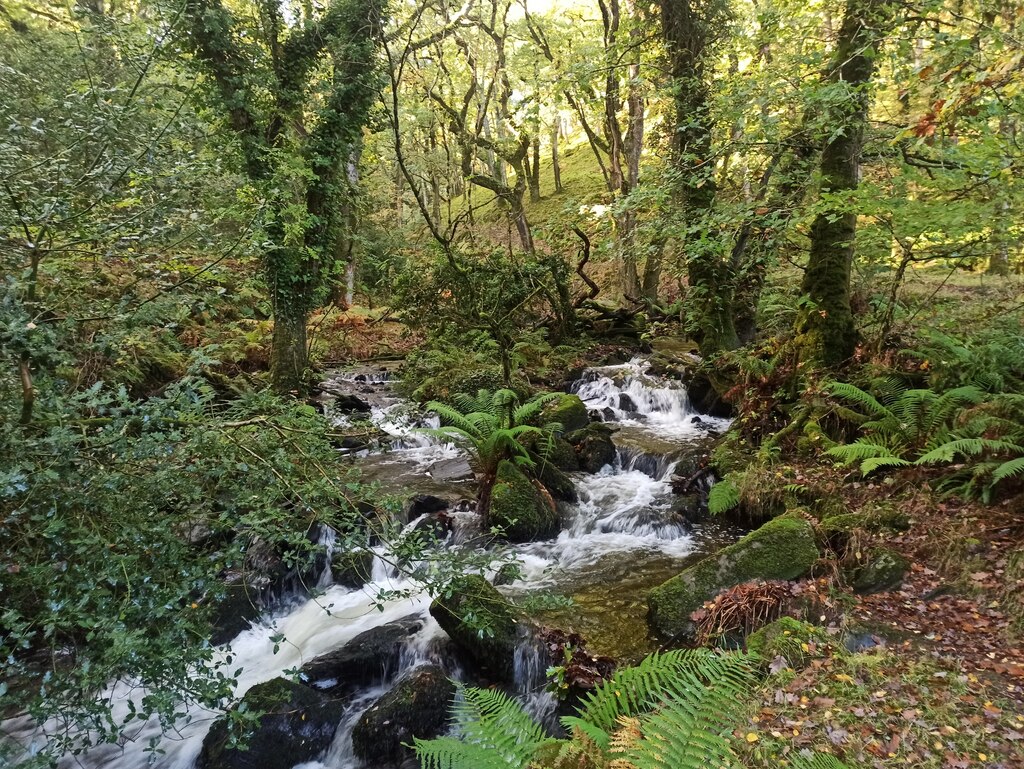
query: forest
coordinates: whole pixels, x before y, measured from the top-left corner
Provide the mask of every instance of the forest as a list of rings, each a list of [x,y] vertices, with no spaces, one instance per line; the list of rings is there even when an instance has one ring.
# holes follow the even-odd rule
[[[1024,766],[1024,58],[1024,4],[995,0],[0,0],[0,767],[114,769],[896,769],[1011,769]]]

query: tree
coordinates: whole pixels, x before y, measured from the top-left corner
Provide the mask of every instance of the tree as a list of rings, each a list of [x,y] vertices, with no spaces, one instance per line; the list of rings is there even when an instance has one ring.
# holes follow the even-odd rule
[[[271,365],[272,384],[279,393],[299,390],[308,364],[306,328],[309,313],[325,299],[325,289],[336,271],[335,256],[349,219],[344,201],[350,193],[346,167],[376,96],[376,53],[381,40],[384,10],[378,0],[334,0],[319,17],[307,11],[303,19],[289,26],[278,3],[257,2],[258,28],[248,31],[220,0],[188,0],[184,8],[189,22],[186,40],[214,86],[219,106],[239,142],[247,176],[267,202],[269,212],[263,224],[266,237],[265,274],[274,314]],[[254,70],[252,38],[254,33],[260,44]]]
[[[739,342],[733,312],[733,274],[721,237],[707,229],[715,203],[717,187],[714,174],[712,101],[709,81],[714,43],[730,16],[726,0],[661,0],[661,19],[673,85],[675,114],[672,144],[672,161],[675,173],[674,192],[687,232],[685,247],[690,296],[699,304],[697,313],[702,353],[706,355],[739,347]]]
[[[518,395],[511,389],[501,389],[494,392],[480,390],[475,397],[460,392],[451,396],[455,407],[436,401],[427,402],[427,408],[438,414],[445,426],[427,432],[463,445],[471,453],[473,467],[478,477],[478,511],[487,527],[492,492],[498,476],[499,467],[503,461],[510,461],[522,467],[532,468],[534,463],[523,441],[530,436],[544,437],[561,426],[549,423],[539,427],[530,423],[538,418],[546,404],[561,397],[559,393],[543,393],[521,404]]]
[[[802,285],[808,304],[798,319],[798,331],[802,336],[801,345],[811,359],[832,366],[853,356],[858,337],[850,301],[850,281],[858,216],[849,193],[856,191],[859,181],[861,156],[870,100],[869,89],[880,44],[892,22],[891,0],[848,0],[827,80],[844,90],[842,97],[833,99],[830,105],[831,136],[825,144],[821,159],[821,207],[812,224],[810,235],[810,254]]]

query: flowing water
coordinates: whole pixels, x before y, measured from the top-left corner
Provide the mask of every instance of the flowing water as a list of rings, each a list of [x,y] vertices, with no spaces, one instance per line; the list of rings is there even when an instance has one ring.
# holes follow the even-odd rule
[[[695,414],[682,384],[650,375],[642,359],[625,364],[588,370],[573,388],[597,418],[615,425],[616,461],[595,474],[572,474],[580,501],[562,506],[563,528],[555,539],[515,546],[523,577],[503,589],[512,599],[542,590],[575,598],[575,606],[552,617],[584,633],[594,651],[635,658],[650,650],[643,616],[645,591],[677,571],[688,558],[716,544],[707,532],[693,531],[673,513],[670,480],[676,463],[726,427],[728,421]],[[422,620],[422,628],[408,639],[395,669],[385,677],[391,682],[404,672],[429,662],[442,664],[456,680],[463,674],[443,649],[446,636],[428,614],[429,599],[380,557],[375,558],[371,583],[359,591],[332,584],[329,555],[334,546],[334,532],[324,530],[319,539],[327,554],[317,582],[324,592],[316,599],[282,605],[262,623],[240,634],[230,644],[231,670],[241,669],[236,694],[338,648],[361,632],[413,615]],[[473,496],[472,478],[466,458],[455,446],[417,430],[438,425],[390,392],[386,374],[338,374],[326,383],[326,391],[355,392],[370,405],[368,419],[388,444],[354,451],[353,462],[388,491],[435,494],[453,501]],[[154,756],[145,748],[160,732],[158,723],[143,723],[119,745],[99,747],[76,761],[94,769],[139,769],[151,765],[167,769],[192,769],[215,713],[193,709],[189,722],[161,741],[162,754]],[[295,769],[365,769],[352,753],[351,731],[362,712],[387,690],[386,683],[364,688],[353,696],[332,744],[321,760],[302,764]],[[551,717],[555,704],[543,690],[546,659],[530,638],[524,638],[515,658],[516,693],[532,714],[542,719]],[[128,713],[128,700],[140,695],[120,685],[110,692],[117,713]],[[25,726],[8,721],[5,727],[27,743],[32,736]],[[380,611],[371,605],[381,590],[403,595],[385,602]],[[454,516],[467,528],[475,515],[463,513]],[[339,424],[351,423],[353,417],[341,416]]]

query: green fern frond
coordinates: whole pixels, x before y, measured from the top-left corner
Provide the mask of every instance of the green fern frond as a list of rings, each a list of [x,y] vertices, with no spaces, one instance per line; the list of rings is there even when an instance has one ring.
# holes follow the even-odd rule
[[[887,456],[892,457],[898,456],[890,447],[870,438],[861,438],[852,443],[836,446],[824,452],[826,456],[834,457],[843,463],[848,464],[870,458]]]
[[[561,400],[565,395],[561,393],[546,393],[535,397],[523,404],[517,407],[513,413],[514,424],[519,425],[525,424],[531,421],[540,414],[545,405],[555,400]]]
[[[740,490],[728,476],[711,487],[708,497],[708,510],[711,515],[719,515],[737,506],[741,502]]]
[[[883,456],[879,457],[872,457],[862,460],[860,467],[860,472],[862,476],[867,476],[879,469],[885,467],[903,467],[912,465],[913,463],[907,460],[894,456]]]
[[[808,753],[800,752],[791,756],[791,765],[792,769],[850,769],[847,765],[831,754],[823,753]]]
[[[719,654],[707,649],[686,649],[653,654],[634,667],[622,669],[583,700],[579,711],[581,719],[607,733],[613,731],[619,718],[623,716],[634,716],[651,710],[672,694],[684,699],[692,691],[692,687],[712,684],[717,689],[737,699],[749,685],[753,676],[750,656],[739,654]]]
[[[839,382],[831,382],[827,389],[834,395],[861,406],[866,409],[869,416],[889,416],[893,413],[881,403],[871,394],[849,383]]]
[[[538,749],[548,741],[541,726],[532,719],[515,700],[498,691],[472,688],[460,688],[454,706],[455,736],[427,740],[415,739],[415,751],[424,769],[520,769],[526,766]]]
[[[1020,476],[1024,476],[1024,455],[1000,464],[992,473],[991,480],[991,485],[994,485],[1004,480]]]
[[[919,457],[915,463],[920,465],[947,462],[951,462],[958,455],[975,456],[987,451],[996,452],[1008,452],[1024,454],[1024,448],[1016,444],[1007,441],[979,438],[960,438],[945,443]]]

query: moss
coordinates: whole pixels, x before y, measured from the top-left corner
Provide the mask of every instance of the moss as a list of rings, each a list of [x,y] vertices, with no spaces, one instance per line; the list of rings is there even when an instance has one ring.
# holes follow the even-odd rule
[[[729,473],[742,471],[754,461],[754,451],[738,431],[730,431],[726,433],[711,453],[711,465],[719,477],[723,477]]]
[[[368,762],[379,765],[389,760],[399,759],[412,752],[407,746],[416,739],[431,739],[442,733],[446,728],[456,688],[439,666],[427,666],[415,670],[399,680],[393,688],[363,713],[352,732],[352,743],[356,755]]]
[[[811,524],[800,518],[787,516],[774,519],[730,546],[688,568],[652,591],[649,596],[649,623],[656,634],[667,638],[691,636],[695,627],[689,615],[724,589],[754,579],[794,579],[807,573],[819,557]]]
[[[543,414],[543,421],[559,423],[562,427],[562,432],[570,432],[585,428],[590,422],[586,406],[578,396],[569,394],[564,396],[545,407]]]
[[[513,662],[517,641],[518,628],[516,615],[508,601],[481,575],[467,575],[456,580],[451,584],[448,596],[439,598],[431,604],[430,613],[454,642],[465,650],[477,665],[495,678],[509,682],[513,681]]]
[[[876,512],[857,512],[835,515],[824,518],[818,526],[819,540],[835,552],[842,553],[859,531],[877,534],[888,531],[893,532],[905,531],[909,523],[905,515],[896,511],[880,511]]]
[[[903,556],[897,552],[888,548],[876,547],[869,553],[867,561],[864,565],[857,568],[852,574],[851,585],[857,593],[866,594],[891,590],[899,586],[903,580],[910,567],[910,562]]]
[[[566,440],[575,447],[581,469],[587,472],[596,473],[605,465],[614,463],[617,455],[616,449],[611,437],[611,427],[602,423],[592,423],[585,428],[566,435]]]
[[[525,542],[557,533],[558,525],[557,512],[549,501],[542,496],[530,479],[511,462],[503,460],[499,465],[496,481],[492,491],[490,514],[490,524],[501,528],[505,537],[511,542]]]
[[[823,656],[826,650],[833,650],[830,637],[825,629],[787,616],[768,624],[749,636],[746,640],[747,650],[758,655],[767,663],[782,655],[793,669],[801,669],[807,666],[812,659]]]

